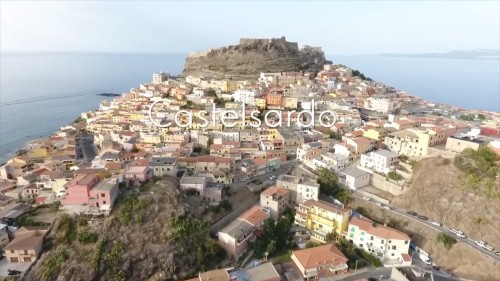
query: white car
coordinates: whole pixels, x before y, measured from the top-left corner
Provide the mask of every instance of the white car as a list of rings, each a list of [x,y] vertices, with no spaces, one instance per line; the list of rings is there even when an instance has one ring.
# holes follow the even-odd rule
[[[273,174],[270,178],[270,180],[272,180],[276,179],[276,176],[274,175]]]
[[[487,250],[492,251],[493,251],[493,247],[489,245],[484,241],[478,240],[479,241],[474,241],[477,245]]]
[[[367,201],[370,201],[370,198],[366,196],[364,196],[361,198]]]
[[[428,265],[432,265],[431,259],[426,255],[424,254],[419,254],[420,259],[426,264]]]
[[[457,236],[461,238],[466,238],[466,234],[465,236],[464,232],[454,229],[450,229],[450,232],[454,233]]]
[[[443,225],[439,222],[435,221],[431,221],[431,225],[432,224],[438,227],[441,227]]]
[[[241,178],[240,181],[242,182],[244,182],[248,179],[246,178]]]

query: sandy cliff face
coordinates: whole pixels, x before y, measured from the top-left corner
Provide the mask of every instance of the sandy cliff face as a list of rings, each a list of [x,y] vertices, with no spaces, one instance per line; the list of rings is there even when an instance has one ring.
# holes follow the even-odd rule
[[[203,75],[215,77],[222,77],[227,75],[239,77],[245,77],[254,76],[261,72],[301,71],[304,70],[317,70],[321,69],[325,62],[324,52],[319,48],[315,48],[307,46],[299,49],[298,44],[294,42],[288,42],[283,36],[282,38],[264,39],[241,39],[239,44],[190,54],[186,59],[183,75]]]

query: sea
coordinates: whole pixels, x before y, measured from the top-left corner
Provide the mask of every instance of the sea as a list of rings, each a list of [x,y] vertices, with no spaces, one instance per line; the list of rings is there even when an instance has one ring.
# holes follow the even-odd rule
[[[0,53],[0,164],[11,157],[30,140],[49,135],[76,119],[82,112],[98,109],[100,101],[110,98],[96,95],[100,93],[123,93],[132,88],[151,81],[153,73],[162,71],[176,75],[182,72],[186,54],[156,53],[118,53]],[[482,109],[500,112],[500,72],[498,60],[466,60],[426,58],[370,56],[327,56],[335,63],[340,63],[358,70],[373,79],[431,101],[447,103],[470,109]]]

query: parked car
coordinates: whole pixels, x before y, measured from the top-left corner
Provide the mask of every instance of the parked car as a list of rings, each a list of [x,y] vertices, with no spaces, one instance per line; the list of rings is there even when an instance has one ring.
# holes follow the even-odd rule
[[[414,216],[417,216],[417,213],[413,211],[407,211],[407,214]]]
[[[498,252],[495,253],[495,254],[500,256],[500,251]]]
[[[436,226],[440,227],[443,225],[439,222],[433,221],[430,223]]]
[[[466,234],[465,236],[464,232],[457,230],[452,228],[451,230],[450,228],[450,232],[451,232],[457,236],[461,238],[466,238]]]
[[[389,210],[391,210],[391,207],[387,205],[383,205],[382,208]]]
[[[427,255],[420,253],[422,254],[419,254],[420,259],[421,259],[425,264],[430,265],[432,264],[431,260]]]
[[[423,220],[427,220],[429,219],[425,216],[421,215],[417,217],[420,219]]]
[[[367,201],[370,201],[370,198],[366,196],[364,196],[361,198]]]
[[[275,175],[272,175],[270,178],[270,180],[273,180],[277,178]]]
[[[247,178],[244,177],[239,180],[242,182],[248,181],[247,180]]]
[[[493,247],[489,245],[484,241],[478,240],[479,241],[474,241],[477,245],[487,250],[492,251],[493,251]]]

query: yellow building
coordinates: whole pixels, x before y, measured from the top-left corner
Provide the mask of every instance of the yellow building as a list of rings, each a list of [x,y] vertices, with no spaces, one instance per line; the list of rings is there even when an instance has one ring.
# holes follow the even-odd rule
[[[311,238],[312,238],[320,242],[326,242],[326,239],[329,233],[336,233],[340,235],[347,231],[349,223],[349,210],[339,207],[324,201],[307,200],[296,208],[295,223],[299,225],[303,226],[311,232]]]
[[[239,83],[236,81],[228,81],[224,80],[222,83],[221,91],[222,90],[224,92],[231,92],[236,91],[239,87]]]
[[[254,100],[255,106],[260,109],[265,109],[266,107],[266,99],[262,97],[256,97]]]
[[[130,116],[130,120],[133,121],[138,121],[142,120],[146,118],[146,115],[143,113],[139,113],[135,112],[137,113],[132,113]]]
[[[374,140],[383,141],[386,135],[386,131],[384,129],[378,128],[372,128],[374,129],[370,129],[363,131],[363,136],[370,139]]]

